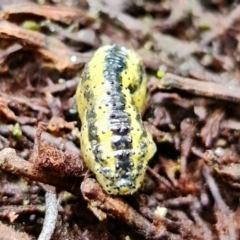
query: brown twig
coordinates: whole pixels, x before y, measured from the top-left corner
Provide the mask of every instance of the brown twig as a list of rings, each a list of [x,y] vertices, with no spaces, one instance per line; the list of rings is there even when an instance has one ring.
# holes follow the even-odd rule
[[[190,154],[192,145],[193,143],[194,137],[196,130],[195,125],[193,119],[187,118],[182,121],[180,127],[181,145],[181,180],[186,181],[186,177],[187,161]]]
[[[44,102],[43,101],[42,99],[32,98],[28,98],[25,96],[13,96],[15,95],[5,93],[1,91],[0,94],[0,96],[4,97],[7,102],[11,102],[14,101],[20,104],[26,105],[26,106],[35,111],[37,111],[45,114],[49,114],[49,110],[45,107],[44,107],[40,105]]]
[[[240,103],[240,97],[239,93],[240,91],[240,87],[217,83],[209,82],[205,82],[196,80],[196,79],[185,78],[172,74],[168,73],[164,75],[164,77],[160,80],[159,84],[159,88],[162,89],[178,89],[182,90],[198,95],[206,97],[214,98],[222,100],[225,100],[237,103]]]
[[[17,156],[16,152],[14,149],[10,148],[6,148],[1,151],[0,152],[0,168],[5,171],[9,172],[9,173],[21,176],[27,178],[32,181],[37,181],[55,186],[59,188],[64,189],[76,195],[80,195],[80,191],[79,188],[81,180],[82,179],[76,178],[63,178],[58,176],[58,174],[54,174],[54,173],[49,174],[49,173],[44,171],[33,164]]]
[[[216,227],[217,230],[219,235],[219,239],[222,240],[228,240],[226,239],[236,240],[238,239],[237,234],[237,223],[234,221],[232,212],[225,203],[220,193],[218,186],[217,186],[215,181],[211,174],[209,167],[205,166],[203,168],[203,175],[205,179],[212,194],[216,204],[216,208],[215,212],[217,220]]]
[[[69,141],[65,139],[61,138],[54,137],[54,136],[44,131],[43,133],[42,131],[41,139],[58,147],[60,146],[69,152],[70,152],[75,155],[78,156],[80,155],[80,150],[74,145],[72,141]],[[21,126],[21,128],[22,131],[25,135],[33,140],[35,140],[37,129],[34,127],[27,125]]]
[[[26,48],[35,49],[33,50],[37,51],[42,54],[43,58],[50,60],[59,71],[62,71],[67,68],[72,69],[76,67],[82,66],[85,62],[79,53],[75,52],[71,50],[64,44],[60,41],[55,38],[51,37],[47,37],[47,36],[39,32],[29,30],[18,26],[6,21],[0,21],[0,38],[16,40]]]
[[[23,206],[7,205],[5,206],[1,206],[0,209],[0,218],[2,218],[2,219],[7,217],[8,218],[10,222],[14,222],[14,221],[20,214],[29,213],[44,212],[45,209],[44,206],[40,205],[31,205]]]
[[[3,6],[2,7],[2,11],[0,17],[0,19],[6,19],[11,18],[12,15],[21,14],[32,14],[34,15],[43,17],[66,24],[70,24],[75,21],[84,24],[93,22],[94,19],[84,11],[78,8],[63,6],[52,6],[48,5],[40,6],[36,4],[28,2],[27,3],[7,4]]]
[[[201,130],[200,136],[202,137],[202,140],[207,148],[210,148],[212,145],[214,140],[217,139],[220,133],[220,127],[221,123],[224,118],[225,114],[225,112],[223,109],[219,108],[214,111],[214,112],[210,114],[206,121],[207,121],[205,125]]]
[[[140,233],[148,239],[161,239],[166,236],[166,231],[165,226],[161,225],[162,226],[156,226],[152,225],[149,221],[136,212],[135,210],[125,203],[119,198],[114,198],[104,193],[102,189],[98,183],[94,179],[88,178],[82,182],[81,186],[81,190],[85,199],[88,201],[90,208],[95,209],[99,209],[110,214],[111,214],[127,223],[129,225],[133,227]]]
[[[237,6],[226,16],[223,16],[223,17],[219,19],[219,16],[218,19],[220,20],[217,24],[209,34],[202,40],[201,45],[204,46],[215,40],[219,37],[225,34],[233,25],[239,21],[240,15],[240,6],[235,5]]]

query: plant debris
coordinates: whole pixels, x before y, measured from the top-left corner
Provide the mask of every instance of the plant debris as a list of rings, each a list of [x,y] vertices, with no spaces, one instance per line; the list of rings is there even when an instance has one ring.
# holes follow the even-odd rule
[[[9,1],[3,0],[0,4],[0,188],[0,239],[56,239],[61,240],[70,239],[168,239],[173,240],[194,239],[203,240],[207,239],[236,240],[240,239],[240,210],[239,206],[240,174],[240,113],[238,109],[240,101],[240,73],[239,69],[240,49],[239,25],[240,21],[240,4],[236,1],[211,0],[133,1],[88,0],[84,1],[16,0]],[[103,191],[91,172],[87,169],[82,159],[79,141],[81,123],[78,117],[75,100],[75,93],[83,68],[97,48],[106,44],[119,44],[135,50],[141,57],[147,73],[149,95],[142,117],[157,146],[157,152],[149,164],[145,180],[140,190],[132,196],[110,196]]]

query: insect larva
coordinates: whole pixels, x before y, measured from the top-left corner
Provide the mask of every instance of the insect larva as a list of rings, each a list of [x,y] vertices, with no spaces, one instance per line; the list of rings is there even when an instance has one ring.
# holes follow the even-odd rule
[[[85,68],[79,83],[76,94],[76,99],[78,110],[82,125],[81,130],[81,149],[84,160],[92,172],[95,173],[97,179],[106,192],[114,195],[118,194],[122,195],[131,194],[138,190],[144,178],[148,161],[152,158],[156,150],[156,146],[150,134],[145,128],[141,119],[141,111],[144,105],[146,96],[146,77],[139,57],[132,51],[124,47],[120,47],[115,45],[100,47]]]

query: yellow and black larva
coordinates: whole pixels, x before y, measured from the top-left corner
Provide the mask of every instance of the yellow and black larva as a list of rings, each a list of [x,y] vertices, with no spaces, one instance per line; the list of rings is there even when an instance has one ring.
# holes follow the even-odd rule
[[[76,99],[79,115],[82,123],[80,140],[83,157],[87,165],[93,173],[95,173],[97,179],[106,192],[116,195],[117,194],[124,195],[134,193],[140,186],[144,178],[148,161],[152,158],[156,150],[156,146],[150,134],[144,127],[140,113],[144,105],[146,96],[146,77],[139,57],[132,51],[126,48],[115,45],[110,45],[99,48],[85,68],[77,89],[76,95]]]

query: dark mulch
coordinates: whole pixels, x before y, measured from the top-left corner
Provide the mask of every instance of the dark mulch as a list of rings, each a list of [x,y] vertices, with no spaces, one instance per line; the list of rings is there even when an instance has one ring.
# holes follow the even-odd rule
[[[237,1],[213,0],[131,1],[127,0],[79,1],[74,0],[56,1],[15,1],[1,0],[0,7],[0,162],[1,169],[0,182],[0,239],[113,239],[230,240],[240,239],[240,210],[239,206],[240,176],[240,73],[239,69],[240,55],[240,5]],[[112,43],[123,45],[133,49],[141,56],[148,75],[149,96],[143,118],[157,145],[157,152],[149,164],[145,182],[140,190],[132,196],[116,197],[109,196],[103,191],[82,161],[79,144],[79,132],[80,126],[74,97],[79,78],[84,66],[98,47]]]

